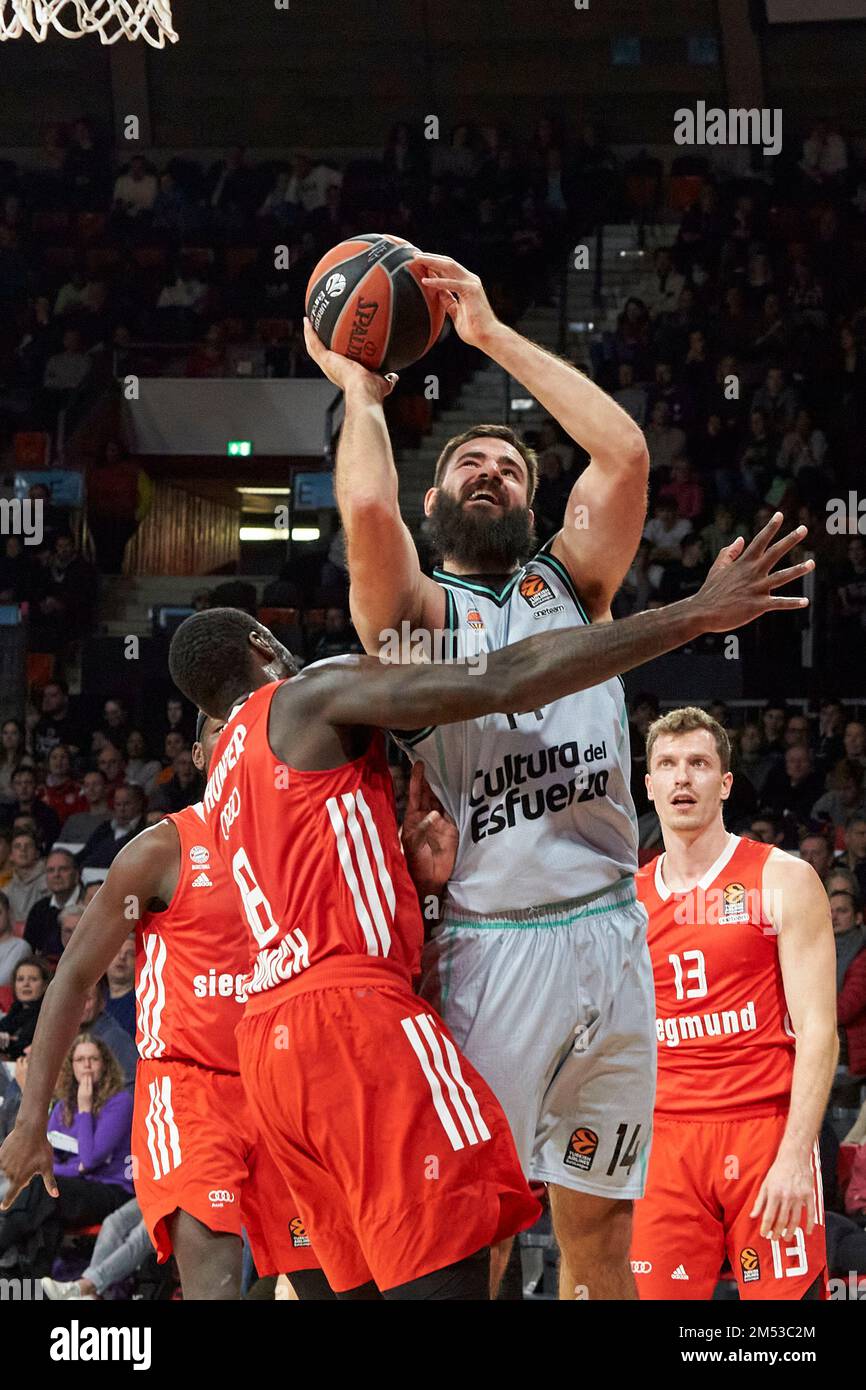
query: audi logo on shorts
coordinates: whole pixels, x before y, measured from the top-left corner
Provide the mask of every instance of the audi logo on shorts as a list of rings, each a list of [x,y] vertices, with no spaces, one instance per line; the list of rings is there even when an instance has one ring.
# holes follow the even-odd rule
[[[229,829],[239,814],[240,806],[240,797],[238,789],[235,788],[220,815],[220,822],[223,838],[227,840],[229,833]]]
[[[234,1203],[235,1199],[234,1195],[231,1191],[222,1189],[214,1189],[209,1192],[208,1199],[213,1207],[217,1207]]]
[[[637,1261],[631,1260],[631,1269],[633,1274],[647,1274],[651,1272],[652,1268],[651,1262],[643,1261]]]

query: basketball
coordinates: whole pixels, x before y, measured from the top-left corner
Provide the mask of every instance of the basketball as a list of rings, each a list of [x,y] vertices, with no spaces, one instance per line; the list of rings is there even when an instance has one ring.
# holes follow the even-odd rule
[[[403,239],[388,235],[373,234],[356,236],[335,246],[319,261],[308,283],[305,308],[313,328],[325,346],[377,372],[399,371],[423,357],[436,342],[442,330],[445,314],[438,295],[429,291],[421,284],[422,270],[414,261],[418,249]]]

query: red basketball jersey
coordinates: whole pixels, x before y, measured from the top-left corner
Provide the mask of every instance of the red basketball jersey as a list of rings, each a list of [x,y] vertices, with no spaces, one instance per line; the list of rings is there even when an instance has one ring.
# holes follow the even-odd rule
[[[692,891],[684,893],[670,890],[663,881],[663,854],[641,869],[637,876],[638,895],[649,913],[648,940],[655,981],[658,1053],[657,1112],[698,1116],[789,1104],[795,1042],[787,1015],[775,930],[765,910],[769,906],[762,891],[763,869],[773,847],[731,835],[723,852]]]
[[[143,913],[137,938],[136,963],[136,1042],[141,1058],[192,1062],[212,1069],[237,1073],[239,1069],[235,1029],[243,1013],[248,959],[246,936],[229,876],[214,849],[211,833],[200,802],[168,817],[176,828],[180,842],[180,864],[176,890],[165,912]]]
[[[273,1007],[281,990],[324,962],[340,965],[347,957],[384,958],[410,976],[417,972],[424,935],[417,897],[405,863],[397,827],[392,781],[388,768],[383,734],[374,732],[365,755],[328,771],[298,771],[280,762],[271,749],[267,734],[270,705],[279,684],[273,683],[254,692],[234,711],[213,753],[204,804],[217,850],[234,881],[240,910],[249,927],[251,951],[248,1012]]]

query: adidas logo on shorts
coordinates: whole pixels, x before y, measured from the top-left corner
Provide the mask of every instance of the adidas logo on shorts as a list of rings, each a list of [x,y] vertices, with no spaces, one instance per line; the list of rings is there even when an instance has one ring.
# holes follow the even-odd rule
[[[673,1279],[682,1280],[688,1280],[689,1277],[686,1272],[683,1265],[681,1263],[672,1273],[670,1277]]]
[[[192,882],[192,888],[205,886],[209,887],[213,885],[212,881],[203,870]]]

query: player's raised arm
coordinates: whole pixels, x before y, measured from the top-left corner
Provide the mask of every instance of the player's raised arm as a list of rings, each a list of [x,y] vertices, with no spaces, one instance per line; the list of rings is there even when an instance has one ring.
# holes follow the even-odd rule
[[[573,366],[501,323],[492,311],[479,278],[449,258],[420,252],[417,258],[430,273],[423,283],[449,296],[445,307],[461,339],[483,351],[521,384],[590,456],[590,464],[574,485],[567,504],[562,529],[554,541],[552,552],[567,567],[592,619],[603,617],[632,562],[645,524],[649,457],[643,431],[608,394]]]
[[[751,1215],[761,1217],[761,1234],[769,1239],[790,1236],[799,1225],[811,1234],[816,1218],[816,1200],[812,1153],[828,1100],[838,1055],[836,1000],[835,946],[827,895],[815,870],[803,861],[774,850],[764,869],[762,893],[771,920],[778,933],[778,949],[787,1009],[796,1040],[790,1107],[785,1130],[776,1158],[763,1183]]]
[[[44,998],[28,1063],[27,1080],[16,1125],[0,1149],[0,1165],[10,1182],[1,1210],[6,1210],[34,1174],[41,1173],[49,1192],[56,1196],[51,1148],[46,1137],[46,1121],[59,1070],[79,1029],[86,992],[100,979],[148,904],[155,898],[165,901],[172,896],[179,858],[179,841],[175,828],[167,821],[137,837],[120,852],[109,869],[107,878],[86,909],[62,957]]]
[[[439,586],[422,573],[414,541],[401,515],[398,496],[398,479],[382,404],[398,379],[393,373],[385,378],[326,348],[305,319],[304,330],[308,352],[326,376],[344,392],[344,417],[335,463],[335,492],[346,540],[350,581],[350,605],[353,622],[366,651],[374,655],[380,650],[383,630],[398,629],[404,620],[415,626],[441,627],[444,623],[445,597]]]
[[[728,632],[769,611],[800,610],[808,604],[805,598],[776,596],[775,589],[801,578],[814,567],[811,560],[771,573],[777,562],[805,537],[804,526],[773,542],[784,518],[778,512],[745,550],[741,538],[721,552],[700,591],[689,599],[619,621],[534,636],[486,656],[486,669],[464,665],[388,666],[369,658],[359,658],[357,664],[310,672],[303,683],[313,710],[331,724],[410,728],[461,721],[491,713],[520,713],[599,683],[666,652],[707,631]]]

